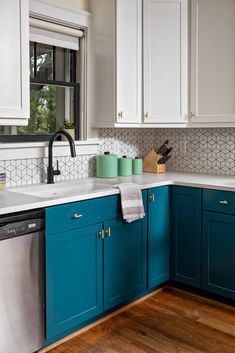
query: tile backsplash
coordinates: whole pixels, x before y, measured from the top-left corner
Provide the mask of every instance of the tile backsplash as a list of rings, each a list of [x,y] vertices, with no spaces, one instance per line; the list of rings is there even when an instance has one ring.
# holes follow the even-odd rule
[[[199,173],[212,174],[235,175],[235,128],[212,128],[210,129],[99,129],[100,149],[101,153],[107,150],[115,153],[119,155],[127,155],[132,157],[139,156],[143,157],[148,153],[151,148],[156,148],[167,139],[174,148],[171,159],[167,164],[167,169],[173,171],[195,172]],[[47,162],[47,158],[41,158],[37,159],[28,159],[0,161],[0,171],[6,171],[7,175],[7,186],[11,187],[24,185],[37,184],[45,181],[45,177]],[[87,155],[82,155],[72,159],[69,157],[58,157],[61,175],[55,180],[68,180],[91,176],[95,176],[95,156]],[[186,145],[186,152],[184,147]]]
[[[7,187],[12,187],[28,185],[37,184],[45,182],[46,178],[47,158],[39,158],[37,159],[24,159],[0,161],[0,171],[5,171],[7,175]],[[59,157],[54,159],[54,164],[58,158],[60,171],[62,172],[60,176],[55,176],[55,181],[64,180],[69,180],[91,176],[95,176],[95,156],[87,155],[80,155],[75,158],[65,157]]]
[[[210,174],[231,175],[235,175],[235,128],[216,128],[206,129],[199,129],[114,129],[100,129],[101,149],[103,151],[108,148],[120,155],[126,154],[134,157],[138,155],[143,157],[148,153],[151,148],[157,149],[167,138],[173,148],[172,158],[167,163],[167,170],[173,171],[192,172]],[[183,149],[185,144],[186,150]]]

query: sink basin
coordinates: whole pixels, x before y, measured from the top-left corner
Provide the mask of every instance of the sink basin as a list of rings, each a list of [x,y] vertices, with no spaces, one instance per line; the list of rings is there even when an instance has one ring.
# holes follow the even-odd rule
[[[10,192],[20,193],[21,194],[43,198],[60,198],[68,196],[74,196],[88,193],[98,191],[104,189],[109,189],[112,185],[104,183],[95,180],[87,181],[78,181],[66,182],[54,184],[47,184],[25,187],[21,188],[9,189]]]

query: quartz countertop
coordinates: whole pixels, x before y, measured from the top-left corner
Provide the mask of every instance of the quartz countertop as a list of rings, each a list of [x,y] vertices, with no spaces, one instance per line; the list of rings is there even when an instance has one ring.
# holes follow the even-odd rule
[[[98,181],[107,184],[107,188],[93,190],[86,193],[82,193],[60,197],[42,197],[20,194],[20,188],[15,188],[13,193],[10,188],[0,191],[0,215],[40,208],[84,200],[101,197],[112,195],[119,194],[119,190],[115,186],[121,183],[128,182],[132,182],[138,184],[143,189],[167,185],[175,185],[195,187],[231,191],[235,191],[235,176],[222,176],[208,175],[189,173],[168,172],[163,174],[143,173],[144,175],[128,177],[119,177],[115,179],[98,179]],[[74,180],[73,183],[87,182],[97,180],[96,178],[88,178],[86,179],[82,179]],[[64,183],[57,183],[57,186],[61,185]]]

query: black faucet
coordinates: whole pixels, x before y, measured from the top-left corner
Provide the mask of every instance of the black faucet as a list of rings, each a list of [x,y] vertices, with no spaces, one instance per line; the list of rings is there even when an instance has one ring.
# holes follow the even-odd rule
[[[58,160],[57,163],[57,168],[58,169],[54,170],[53,165],[53,153],[52,155],[53,144],[57,137],[62,135],[66,137],[69,143],[70,147],[71,157],[76,157],[76,151],[74,141],[73,139],[67,132],[63,131],[58,131],[54,133],[50,138],[48,146],[48,158],[47,177],[47,184],[53,184],[54,182],[54,175],[60,175],[61,173],[58,167]]]

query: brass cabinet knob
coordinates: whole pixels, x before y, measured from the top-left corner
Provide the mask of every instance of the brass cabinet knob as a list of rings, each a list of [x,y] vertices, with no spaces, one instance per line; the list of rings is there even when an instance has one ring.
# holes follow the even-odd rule
[[[104,231],[102,228],[102,230],[98,232],[98,236],[100,239],[104,239],[105,235],[104,236]]]
[[[111,236],[111,229],[109,226],[105,231],[105,235],[109,237]]]
[[[147,112],[146,111],[144,115],[145,119],[148,119],[149,117],[149,113]]]

